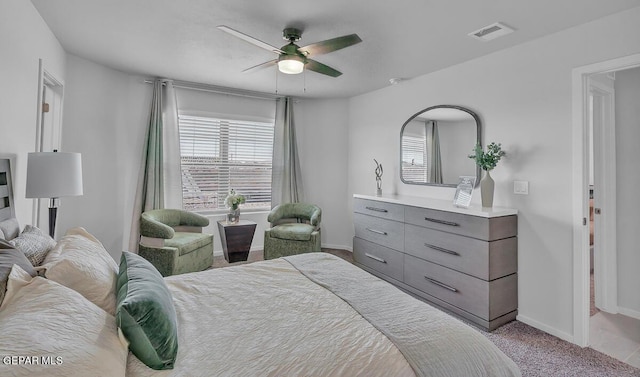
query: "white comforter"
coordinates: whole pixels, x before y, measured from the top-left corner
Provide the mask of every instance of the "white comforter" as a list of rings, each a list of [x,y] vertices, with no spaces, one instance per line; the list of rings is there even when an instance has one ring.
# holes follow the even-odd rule
[[[238,266],[170,277],[166,281],[174,299],[178,320],[179,349],[174,370],[156,371],[147,367],[130,353],[127,368],[127,377],[150,376],[415,376],[413,370],[395,345],[348,304],[328,290],[311,281],[285,260],[279,259],[260,263]]]

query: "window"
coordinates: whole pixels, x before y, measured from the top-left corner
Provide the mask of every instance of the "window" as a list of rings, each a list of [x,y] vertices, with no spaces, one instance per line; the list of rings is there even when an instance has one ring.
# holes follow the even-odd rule
[[[183,209],[195,211],[216,211],[225,209],[224,200],[231,189],[245,196],[247,202],[240,206],[245,209],[269,210],[271,199],[271,182],[274,121],[254,121],[238,119],[228,119],[180,114],[179,119],[183,197]]]
[[[428,177],[427,150],[426,141],[424,136],[415,136],[403,135],[402,140],[402,176],[406,181],[417,182],[428,182]]]

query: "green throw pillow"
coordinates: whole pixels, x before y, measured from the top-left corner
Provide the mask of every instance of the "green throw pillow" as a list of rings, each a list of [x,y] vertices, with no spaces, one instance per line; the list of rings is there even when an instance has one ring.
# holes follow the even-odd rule
[[[156,370],[173,369],[178,348],[177,333],[177,318],[171,295],[160,273],[148,261],[136,254],[124,251],[122,255],[116,287],[117,291],[116,323],[130,344],[129,349],[138,359],[151,368]]]

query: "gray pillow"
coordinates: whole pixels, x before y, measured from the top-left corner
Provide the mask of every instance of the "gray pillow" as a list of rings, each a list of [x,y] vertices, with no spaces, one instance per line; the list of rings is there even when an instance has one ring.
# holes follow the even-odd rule
[[[5,295],[8,278],[13,266],[17,264],[19,266],[33,277],[36,276],[36,272],[30,262],[22,252],[14,248],[6,241],[0,239],[0,305],[2,302]]]
[[[36,227],[30,225],[26,225],[23,231],[20,235],[9,242],[17,249],[23,252],[27,258],[32,264],[34,266],[40,266],[44,260],[48,252],[56,246],[56,241],[43,231]]]
[[[10,240],[18,236],[20,232],[19,224],[16,218],[10,218],[0,222],[0,232],[4,235],[1,237],[7,240]]]

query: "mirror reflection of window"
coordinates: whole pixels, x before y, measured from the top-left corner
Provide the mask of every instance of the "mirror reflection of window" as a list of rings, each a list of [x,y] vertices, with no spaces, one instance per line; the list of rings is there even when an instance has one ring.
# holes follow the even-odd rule
[[[407,128],[402,138],[402,170],[404,179],[409,181],[418,182],[426,182],[428,176],[427,161],[426,129],[423,122],[416,121],[411,127]]]

